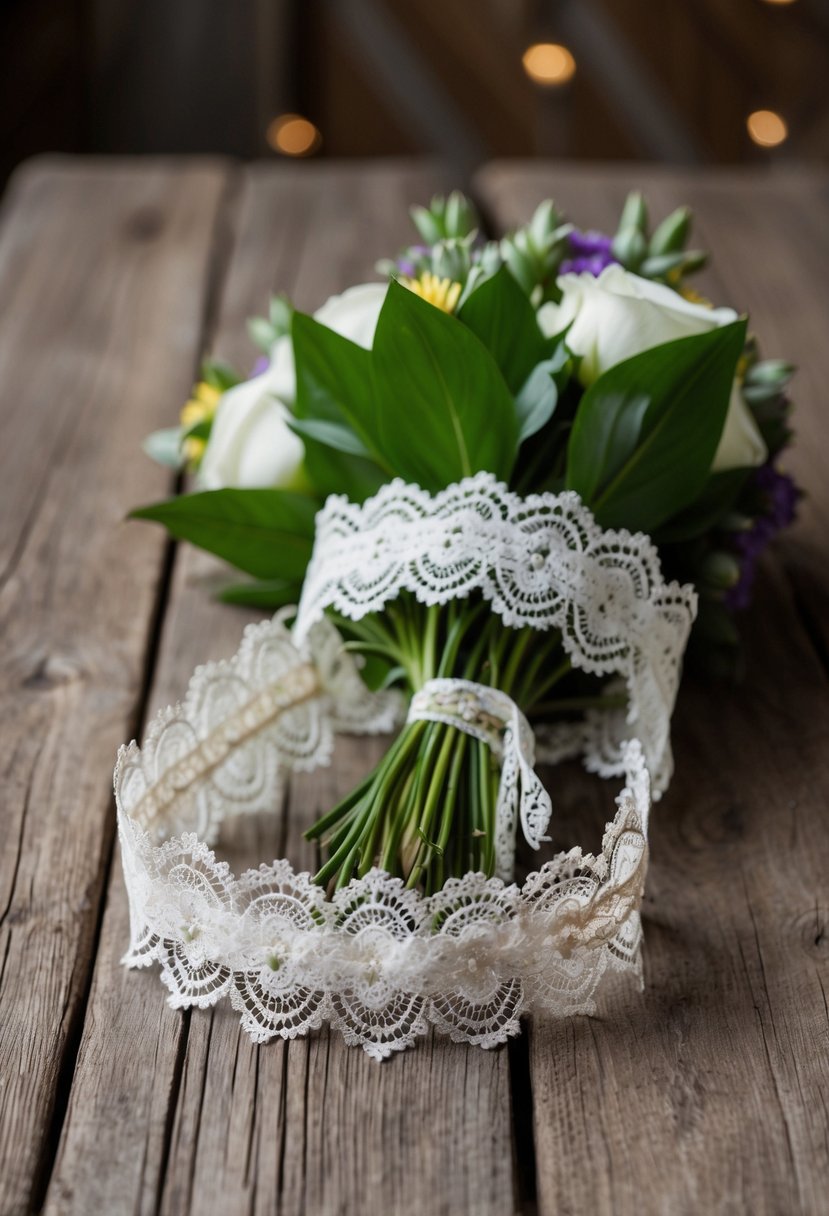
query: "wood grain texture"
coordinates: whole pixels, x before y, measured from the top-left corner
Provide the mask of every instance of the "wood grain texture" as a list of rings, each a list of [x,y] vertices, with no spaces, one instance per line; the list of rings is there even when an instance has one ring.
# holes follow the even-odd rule
[[[676,723],[677,779],[654,817],[653,857],[646,901],[646,991],[613,990],[597,1018],[536,1022],[516,1047],[490,1054],[436,1040],[380,1066],[327,1033],[289,1044],[251,1045],[228,1006],[182,1014],[169,1010],[156,973],[127,973],[117,964],[129,934],[120,865],[112,866],[111,764],[118,742],[141,729],[141,717],[179,696],[195,664],[234,651],[246,614],[213,602],[218,565],[184,546],[168,552],[158,530],[120,523],[128,507],[164,494],[168,478],[137,453],[145,431],[173,420],[204,344],[245,367],[251,357],[243,322],[278,287],[310,310],[332,292],[371,276],[373,260],[407,240],[406,208],[443,184],[430,166],[260,166],[235,171],[205,164],[72,165],[49,162],[25,170],[5,205],[0,241],[0,384],[7,445],[0,445],[0,739],[0,1211],[61,1213],[306,1213],[310,1216],[530,1212],[551,1213],[823,1213],[829,1179],[829,934],[827,615],[829,596],[825,455],[829,257],[826,178],[791,171],[777,177],[515,164],[488,167],[476,183],[493,225],[512,226],[550,192],[586,225],[609,226],[629,185],[644,185],[658,213],[690,200],[717,267],[704,284],[712,298],[749,309],[767,354],[797,360],[800,444],[788,459],[809,492],[798,527],[769,563],[749,632],[750,680],[734,691],[685,686]],[[235,868],[286,853],[313,867],[301,829],[375,760],[381,741],[342,741],[332,768],[293,781],[285,808],[233,824],[226,852]],[[594,845],[613,792],[569,769],[557,774],[560,831]]]
[[[715,253],[704,289],[717,301],[748,309],[767,355],[794,359],[804,367],[797,383],[799,446],[788,459],[810,494],[796,532],[782,541],[767,568],[748,627],[748,681],[737,689],[713,691],[688,682],[682,691],[675,727],[676,778],[653,820],[651,866],[645,912],[645,996],[616,994],[599,1018],[560,1023],[537,1019],[530,1034],[539,1213],[817,1213],[825,1210],[829,1169],[829,949],[827,945],[829,840],[825,810],[829,799],[829,691],[824,663],[829,493],[825,472],[827,345],[826,178],[803,174],[775,180],[740,174],[711,175],[504,165],[487,167],[476,183],[494,223],[513,226],[550,193],[584,226],[611,229],[627,188],[644,188],[658,215],[685,201],[695,207],[700,243]]]
[[[0,374],[4,440],[0,447],[0,625],[3,641],[0,675],[0,781],[0,1212],[25,1212],[38,1201],[46,1178],[84,1010],[113,835],[109,772],[113,750],[134,725],[163,561],[163,539],[148,532],[127,539],[122,520],[133,501],[162,492],[167,478],[138,451],[142,435],[163,421],[166,401],[180,397],[191,379],[224,170],[216,165],[62,165],[46,160],[19,173],[6,200],[0,248]]]
[[[426,1044],[381,1066],[325,1031],[311,1040],[253,1046],[228,1005],[187,1015],[168,1010],[156,972],[126,974],[116,963],[128,937],[126,898],[116,866],[102,927],[101,944],[68,1111],[47,1205],[48,1212],[305,1213],[499,1213],[512,1212],[514,1187],[508,1054],[469,1052],[455,1044]],[[429,197],[442,180],[434,170],[397,167],[346,170],[307,166],[303,172],[257,167],[243,174],[237,198],[224,217],[230,254],[214,343],[219,355],[243,362],[250,358],[243,318],[264,307],[269,290],[286,290],[301,308],[314,308],[333,292],[371,277],[374,259],[406,242],[408,203]],[[211,602],[206,592],[217,571],[210,561],[185,548],[178,551],[150,703],[155,708],[179,696],[193,667],[207,657],[231,654],[237,644],[245,614]],[[283,812],[236,823],[226,845],[235,868],[286,854],[312,868],[316,860],[301,830],[372,764],[384,746],[381,740],[342,740],[333,768],[294,781]]]

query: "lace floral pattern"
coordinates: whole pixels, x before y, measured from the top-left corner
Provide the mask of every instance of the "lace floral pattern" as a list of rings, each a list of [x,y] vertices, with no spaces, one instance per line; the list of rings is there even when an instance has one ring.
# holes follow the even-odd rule
[[[255,1043],[306,1034],[326,1021],[378,1060],[408,1047],[431,1026],[454,1039],[490,1048],[518,1032],[520,1016],[535,1009],[562,1015],[593,1011],[595,989],[608,968],[638,970],[640,934],[638,912],[646,873],[647,775],[640,747],[634,742],[625,751],[630,776],[597,858],[575,849],[553,858],[529,878],[523,889],[477,873],[449,881],[428,899],[376,869],[326,900],[324,891],[283,859],[236,877],[193,832],[157,845],[136,821],[119,812],[121,845],[132,916],[132,943],[124,962],[132,968],[158,963],[173,1008],[211,1006],[227,996]]]
[[[254,1042],[297,1037],[327,1022],[378,1060],[409,1046],[431,1027],[459,1041],[491,1047],[517,1032],[522,1014],[541,1009],[560,1016],[593,1010],[596,987],[610,968],[640,973],[640,909],[646,871],[651,765],[655,762],[663,786],[670,771],[668,729],[681,656],[694,608],[692,591],[663,584],[655,552],[646,538],[600,531],[574,494],[519,500],[484,474],[431,499],[415,487],[392,485],[361,509],[333,499],[323,511],[308,587],[292,634],[281,616],[247,629],[236,657],[197,669],[182,704],[161,713],[149,727],[143,749],[132,743],[118,754],[115,787],[123,865],[130,906],[131,943],[123,962],[132,968],[158,964],[173,1007],[207,1007],[227,998]],[[544,741],[546,756],[584,750],[593,768],[624,772],[627,781],[597,857],[573,849],[545,863],[519,888],[503,879],[468,873],[427,898],[376,868],[331,896],[283,859],[235,877],[210,848],[225,818],[277,806],[285,772],[327,762],[335,730],[383,732],[400,720],[401,700],[391,693],[370,694],[323,608],[328,604],[354,616],[375,610],[405,586],[433,602],[480,587],[506,623],[560,628],[574,662],[588,670],[615,675],[627,684],[631,708],[627,720],[600,713]],[[501,724],[488,741],[502,760],[503,821],[513,834],[518,815],[530,842],[540,842],[550,805],[533,771],[535,742],[525,718],[495,690],[456,681],[435,681],[412,708],[413,715],[436,716],[474,732],[488,718]]]
[[[215,839],[220,821],[234,815],[271,809],[279,803],[286,769],[309,769],[329,761],[335,730],[388,733],[400,718],[401,700],[394,692],[369,693],[335,628],[325,617],[315,624],[300,648],[284,623],[286,612],[245,630],[239,652],[229,661],[206,664],[195,671],[183,702],[158,714],[150,725],[142,748],[134,742],[120,750],[116,770],[116,790],[123,812],[156,831],[160,838],[190,830],[209,843]]]
[[[162,713],[151,726],[143,752],[134,743],[120,752],[115,781],[123,865],[130,904],[131,944],[124,961],[131,968],[158,963],[173,1008],[207,1007],[227,997],[254,1042],[306,1034],[326,1021],[378,1060],[409,1046],[431,1026],[459,1041],[491,1047],[518,1031],[521,1014],[542,1008],[560,1015],[593,1010],[594,991],[608,967],[638,970],[639,908],[646,867],[646,830],[649,796],[646,764],[638,742],[625,746],[628,783],[597,859],[574,849],[547,862],[521,889],[476,873],[450,881],[430,899],[406,889],[400,881],[375,869],[328,900],[323,890],[283,859],[235,877],[191,826],[215,835],[225,817],[262,806],[267,791],[278,792],[284,770],[293,764],[307,767],[326,758],[335,721],[370,730],[390,727],[399,708],[393,698],[368,694],[327,622],[299,650],[279,618],[248,629],[235,659],[196,670],[183,705]],[[532,743],[524,738],[517,748],[525,768],[532,758]],[[455,701],[436,710],[459,710]]]
[[[693,588],[664,582],[655,545],[645,535],[601,529],[575,492],[535,495],[522,499],[484,472],[433,495],[397,480],[360,506],[333,495],[317,517],[316,543],[303,591],[294,633],[301,639],[329,606],[352,620],[380,610],[405,589],[427,604],[439,604],[480,591],[507,626],[562,630],[563,644],[575,667],[599,675],[622,676],[628,691],[628,711],[602,715],[617,722],[602,729],[602,747],[592,751],[593,734],[580,732],[588,766],[607,777],[623,774],[622,742],[634,735],[642,741],[657,796],[667,787],[672,771],[669,726],[680,675],[681,661],[697,605]]]

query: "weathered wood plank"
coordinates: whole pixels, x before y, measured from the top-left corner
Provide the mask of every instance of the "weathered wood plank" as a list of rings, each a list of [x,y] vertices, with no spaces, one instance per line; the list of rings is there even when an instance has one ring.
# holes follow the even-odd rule
[[[793,553],[804,553],[812,605],[824,604],[828,586],[824,521],[829,502],[818,439],[826,425],[819,391],[829,374],[825,341],[826,220],[822,180],[805,176],[777,184],[741,174],[709,178],[656,171],[490,166],[478,178],[478,188],[500,226],[515,225],[540,198],[551,194],[585,226],[609,227],[627,188],[643,187],[661,210],[689,201],[697,212],[703,244],[713,249],[717,271],[707,279],[711,296],[749,309],[767,353],[800,361],[798,424],[805,441],[790,459],[812,496],[795,538],[784,540],[760,590],[749,630],[749,679],[739,688],[714,690],[690,684],[683,689],[676,724],[677,776],[653,820],[651,871],[646,905],[646,994],[616,997],[600,1018],[558,1023],[537,1019],[532,1029],[530,1055],[540,1212],[817,1212],[825,1206],[829,1135],[827,1082],[829,1047],[826,871],[829,855],[824,811],[829,793],[827,681],[781,570],[790,567]]]
[[[324,1032],[313,1040],[253,1047],[229,1007],[183,1015],[168,1011],[156,974],[126,974],[116,966],[129,925],[119,872],[111,883],[99,955],[69,1108],[47,1209],[51,1212],[252,1212],[309,1213],[510,1212],[514,1204],[508,1055],[426,1044],[381,1066]],[[333,291],[370,277],[374,260],[407,240],[406,208],[438,187],[442,178],[431,169],[302,166],[302,170],[253,169],[244,179],[216,340],[218,353],[241,361],[249,357],[243,318],[262,308],[269,290],[287,290],[301,307],[313,308]],[[245,615],[209,602],[203,582],[210,564],[187,549],[178,556],[151,702],[154,707],[177,697],[196,662],[234,650]],[[302,828],[374,761],[382,741],[342,741],[334,768],[293,782],[286,814],[235,824],[228,850],[242,865],[284,854],[312,867],[314,859],[301,837]]]
[[[39,1198],[51,1165],[53,1122],[62,1113],[64,1072],[70,1075],[89,981],[113,832],[108,773],[113,748],[134,723],[141,696],[145,656],[163,565],[163,538],[149,532],[128,537],[120,522],[135,500],[162,493],[169,478],[140,454],[140,438],[164,419],[166,403],[184,393],[192,375],[215,223],[226,172],[217,164],[144,163],[130,166],[40,161],[21,170],[10,190],[0,234],[0,363],[4,441],[0,449],[0,619],[4,643],[0,679],[0,730],[3,736],[0,874],[0,1211],[26,1212]]]

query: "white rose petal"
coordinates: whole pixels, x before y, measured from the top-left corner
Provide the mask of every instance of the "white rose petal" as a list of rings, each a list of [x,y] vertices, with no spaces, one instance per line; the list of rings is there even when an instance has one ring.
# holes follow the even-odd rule
[[[260,487],[295,488],[303,483],[304,445],[288,424],[296,393],[295,367],[291,339],[287,334],[276,341],[271,350],[269,367],[265,372],[223,394],[218,406],[198,475],[198,484],[206,490],[231,486],[247,488]],[[367,349],[371,347],[378,318],[388,287],[387,283],[370,283],[356,286],[328,300],[314,315],[324,325]]]
[[[268,391],[288,405],[294,405],[296,389],[296,381],[292,342],[290,336],[286,334],[276,340],[271,348],[270,355],[270,365],[264,374],[268,376]]]
[[[724,427],[711,469],[716,472],[734,468],[759,466],[766,462],[768,454],[767,448],[749,408],[744,400],[739,383],[735,381],[733,386],[727,415]]]
[[[290,487],[298,483],[304,455],[304,445],[288,426],[289,410],[272,392],[270,370],[233,388],[223,395],[212,426],[210,437],[199,469],[198,482],[203,489],[217,489],[231,486],[245,488]]]
[[[546,336],[553,336],[569,325],[567,344],[582,360],[578,376],[586,387],[607,369],[624,360],[668,341],[705,332],[737,320],[737,314],[730,308],[711,309],[685,300],[670,288],[639,277],[614,264],[608,267],[597,277],[587,274],[564,274],[557,280],[563,296],[559,305],[547,303],[538,312],[539,325]],[[724,430],[712,467],[717,470],[763,464],[767,456],[765,443],[735,381]]]
[[[313,314],[316,320],[366,349],[370,349],[373,343],[378,317],[388,290],[388,283],[366,283],[349,288],[341,294],[332,297]]]

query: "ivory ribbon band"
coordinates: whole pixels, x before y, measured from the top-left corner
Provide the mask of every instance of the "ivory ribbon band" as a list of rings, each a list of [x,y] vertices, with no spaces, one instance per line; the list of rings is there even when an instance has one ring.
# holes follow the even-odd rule
[[[496,810],[495,835],[496,874],[505,881],[512,881],[517,823],[519,816],[525,838],[532,848],[538,849],[542,842],[549,839],[545,834],[552,810],[549,796],[534,770],[535,744],[533,732],[525,716],[513,700],[500,690],[463,679],[437,678],[427,682],[412,698],[407,718],[408,722],[431,721],[449,725],[486,744],[500,762],[501,772]]]

